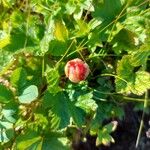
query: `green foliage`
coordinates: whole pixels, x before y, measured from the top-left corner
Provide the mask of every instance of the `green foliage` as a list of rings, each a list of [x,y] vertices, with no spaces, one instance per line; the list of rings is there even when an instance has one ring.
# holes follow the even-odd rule
[[[67,42],[64,42],[60,40],[61,41],[57,40],[52,40],[49,44],[49,51],[48,51],[51,55],[56,56],[60,56],[64,54],[65,54],[65,53],[67,49],[67,44],[68,46]]]
[[[49,83],[48,90],[52,93],[56,93],[62,90],[61,89],[59,86],[59,80],[60,76],[58,71],[59,70],[55,69],[50,68],[47,72],[47,79],[48,85]]]
[[[114,49],[116,53],[120,53],[122,51],[120,50],[130,51],[134,51],[135,47],[135,42],[136,34],[128,30],[123,28],[123,30],[122,28],[116,36],[114,36],[114,37],[112,41],[112,42],[114,45]]]
[[[32,150],[33,149],[42,150],[40,149],[49,150],[47,149],[53,150],[57,150],[58,146],[60,150],[65,150],[69,149],[67,147],[63,145],[63,140],[64,142],[65,138],[61,137],[62,136],[56,133],[49,133],[49,135],[44,137],[42,137],[33,131],[29,131],[25,133],[24,134],[17,137],[16,142],[14,145],[14,148],[19,150],[26,149]]]
[[[38,88],[34,85],[32,85],[28,87],[23,91],[22,96],[21,94],[18,98],[20,103],[23,103],[28,104],[37,99],[38,95]]]
[[[0,102],[3,103],[7,103],[14,99],[12,91],[8,89],[8,88],[1,84],[0,85]]]
[[[136,72],[135,80],[133,92],[134,93],[138,95],[142,95],[147,90],[150,88],[150,74],[147,72],[143,71],[140,71]]]
[[[51,112],[52,118],[51,123],[52,121],[52,127],[57,128],[64,128],[68,126],[70,122],[70,118],[72,117],[72,118],[77,125],[80,126],[84,123],[84,116],[85,114],[83,110],[78,107],[76,107],[74,103],[69,100],[64,94],[65,93],[60,92],[55,95],[48,92],[46,92],[43,103],[44,107],[52,107]]]
[[[0,134],[1,132],[0,137],[0,142],[2,143],[6,143],[7,142],[14,137],[13,124],[9,122],[1,121],[0,122],[0,127],[1,129]]]
[[[113,144],[115,142],[113,138],[110,134],[112,132],[116,129],[117,125],[117,122],[113,121],[115,122],[112,122],[106,125],[101,129],[98,131],[98,136],[96,140],[96,145],[105,144],[103,145],[109,146],[111,141]]]
[[[68,38],[68,31],[65,25],[63,24],[62,20],[57,20],[55,21],[54,34],[55,38],[59,41],[66,41]]]
[[[52,122],[52,126],[55,128],[62,128],[66,127],[69,123],[70,118],[68,104],[68,100],[62,92],[57,93],[57,95],[54,95],[48,92],[46,92],[44,98],[43,104],[45,108],[50,107],[52,107],[52,110],[51,110],[53,114],[52,114],[53,116],[51,117],[53,117],[51,121]]]
[[[6,33],[3,31],[1,31],[0,34],[0,49],[6,46],[10,43],[10,36]]]
[[[97,108],[98,107],[96,103],[92,98],[93,98],[93,94],[91,93],[87,93],[87,94],[79,96],[77,100],[76,105],[77,106],[81,108],[87,112],[90,113],[91,111],[95,111]]]
[[[134,66],[132,66],[129,60],[130,60],[130,56],[125,56],[118,64],[116,80],[116,89],[118,92],[125,93],[129,93],[131,92],[137,95],[142,95],[146,90],[150,88],[150,74],[148,72],[144,71],[140,71],[134,72]]]
[[[150,89],[150,59],[150,10],[148,1],[138,0],[48,0],[34,0],[26,1],[2,0],[0,6],[0,149],[15,149],[20,150],[24,149],[35,150],[66,150],[71,149],[71,143],[76,141],[76,144],[86,138],[87,133],[96,136],[96,145],[110,145],[114,140],[111,134],[117,125],[114,122],[104,125],[108,121],[116,119],[122,120],[124,115],[124,105],[119,104],[126,103],[126,99],[133,99],[135,108],[141,108],[141,104],[136,104],[143,101],[145,93]],[[76,84],[69,81],[64,72],[64,67],[67,62],[75,58],[80,58],[88,64],[90,69],[90,74],[86,80]],[[138,98],[140,101],[136,102]]]
[[[25,85],[27,81],[27,74],[25,69],[20,67],[20,68],[15,69],[11,76],[10,80],[12,85],[18,89],[18,90],[22,89]]]

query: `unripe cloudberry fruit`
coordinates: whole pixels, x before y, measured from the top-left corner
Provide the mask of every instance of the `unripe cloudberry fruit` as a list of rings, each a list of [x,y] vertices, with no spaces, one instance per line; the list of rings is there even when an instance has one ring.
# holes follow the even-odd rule
[[[69,61],[68,61],[65,67],[65,72],[66,76],[70,79],[69,80],[75,83],[77,83],[81,81],[86,79],[86,78],[89,74],[89,68],[88,64],[82,61],[81,59],[77,58]]]

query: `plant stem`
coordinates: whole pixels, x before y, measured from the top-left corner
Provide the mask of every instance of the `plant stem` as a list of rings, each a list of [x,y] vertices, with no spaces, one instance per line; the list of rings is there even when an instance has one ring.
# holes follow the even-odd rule
[[[59,63],[65,58],[69,51],[75,41],[75,39],[73,39],[70,45],[63,56],[62,57],[56,64],[56,67],[58,67]]]
[[[145,112],[147,107],[147,104],[148,100],[147,102],[148,98],[148,91],[146,91],[145,96],[144,104],[142,116],[139,129],[137,138],[135,147],[137,148],[138,147],[141,135],[144,123]]]
[[[112,74],[104,73],[106,74],[101,74],[101,76],[111,76],[119,79],[123,81],[128,84],[128,82],[124,79],[116,75]]]
[[[111,96],[115,95],[122,96],[122,99],[127,101],[136,102],[145,102],[145,99],[139,98],[130,97],[124,96],[119,93],[115,93],[111,92],[113,93],[109,92],[105,92],[94,89],[94,91],[92,88],[88,88],[88,89],[93,91],[94,92],[106,95],[113,95]],[[147,96],[147,105],[150,104],[150,98],[149,100]],[[98,98],[97,96],[96,98]],[[104,99],[103,101],[105,101]]]
[[[145,100],[146,99],[135,98],[131,97],[123,96],[123,99],[128,101],[139,102],[144,102]],[[148,101],[147,102],[148,104]]]
[[[109,27],[114,23],[119,20],[116,20],[119,19],[120,19],[126,15],[127,13],[127,12],[124,13],[119,15],[119,17],[117,17],[117,19],[116,19],[115,19],[106,26],[100,30],[99,29],[99,33],[100,33]],[[143,5],[148,2],[150,1],[148,0],[147,0],[143,2],[136,6],[139,7]],[[129,13],[133,10],[130,10],[128,13]]]

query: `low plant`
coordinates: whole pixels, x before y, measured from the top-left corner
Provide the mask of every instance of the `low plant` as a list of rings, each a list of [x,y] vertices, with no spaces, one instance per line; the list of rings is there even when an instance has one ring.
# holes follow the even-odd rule
[[[150,15],[149,0],[75,0],[35,0],[18,0],[1,0],[0,5],[0,105],[0,149],[25,150],[29,150],[33,149],[40,150],[62,150],[71,149],[72,143],[78,144],[81,141],[85,142],[87,135],[96,136],[95,146],[99,146],[102,144],[107,146],[116,141],[111,134],[117,127],[117,121],[124,117],[124,104],[131,101],[137,109],[142,103],[143,117],[149,104],[149,98],[148,91],[150,88],[149,58],[150,52]],[[136,145],[137,147],[140,138],[142,127],[142,121],[141,124]]]

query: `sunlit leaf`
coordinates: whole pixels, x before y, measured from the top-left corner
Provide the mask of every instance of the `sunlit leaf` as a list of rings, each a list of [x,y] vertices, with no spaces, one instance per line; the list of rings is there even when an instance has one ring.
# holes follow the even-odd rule
[[[11,109],[3,109],[1,113],[3,114],[3,115],[9,122],[14,123],[15,123],[16,120],[13,115],[15,115],[16,111],[15,113],[15,110]]]
[[[96,111],[96,110],[98,106],[94,100],[92,99],[93,97],[93,95],[90,91],[90,93],[88,93],[84,95],[79,96],[77,102],[76,101],[76,106],[77,106],[85,110],[85,111],[90,113],[90,111]]]
[[[147,72],[143,71],[140,71],[136,72],[136,73],[134,85],[135,86],[131,89],[134,94],[141,95],[145,93],[143,92],[146,92],[149,88],[150,90],[150,74]]]
[[[130,56],[125,56],[120,60],[122,61],[118,62],[117,71],[117,76],[115,81],[116,85],[116,91],[119,92],[123,93],[124,92],[130,92],[132,82],[133,84],[135,77],[135,76],[133,72],[133,65],[132,67],[129,61],[130,60]]]
[[[55,69],[50,68],[48,71],[47,76],[46,75],[47,79],[49,92],[53,93],[57,93],[57,92],[61,91],[61,87],[60,89],[59,84],[60,76],[58,70],[54,68]]]
[[[11,33],[10,38],[10,42],[5,48],[5,50],[12,52],[17,52],[15,51],[21,50],[26,47],[31,47],[36,45],[36,42],[30,37],[26,35],[26,31],[23,26],[22,28],[21,26],[21,30],[20,28],[14,29]]]
[[[23,135],[19,135],[16,140],[15,148],[19,150],[24,149],[31,149],[35,147],[36,145],[36,149],[39,150],[41,149],[41,144],[39,143],[43,142],[40,140],[42,140],[42,136],[41,138],[37,133],[30,131],[29,131]]]
[[[125,56],[118,64],[116,80],[115,79],[116,84],[116,88],[117,92],[122,93],[133,93],[139,95],[145,94],[144,93],[145,91],[150,88],[150,76],[148,72],[142,71],[136,71],[138,72],[134,73],[134,68],[131,64],[129,60],[130,60],[130,56]]]
[[[6,143],[7,142],[14,137],[14,135],[13,124],[9,122],[1,121],[0,122],[0,142]]]
[[[80,37],[81,35],[81,37],[86,35],[90,30],[88,24],[83,20],[77,20],[76,31],[75,35],[76,37]]]
[[[32,85],[28,87],[23,91],[22,96],[21,94],[18,98],[20,103],[24,103],[28,104],[35,100],[36,100],[36,99],[38,96],[38,88],[34,85]]]
[[[62,21],[63,20],[57,20],[55,21],[55,25],[54,34],[56,39],[60,41],[64,41],[63,42],[67,40],[68,38],[68,31],[66,27]]]
[[[10,81],[12,82],[10,83],[20,91],[21,89],[22,88],[23,88],[25,84],[27,79],[25,78],[27,78],[27,74],[25,69],[20,67],[20,68],[15,69],[12,74],[11,77]]]
[[[9,43],[10,45],[10,36],[8,35],[4,36],[3,38],[1,34],[2,34],[0,31],[0,49],[8,45]]]
[[[150,51],[138,51],[134,53],[133,54],[130,61],[132,65],[136,67],[137,66],[144,65],[146,63],[147,59],[150,54]]]

